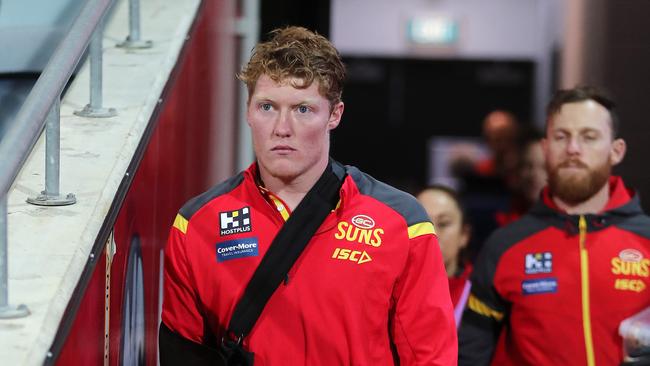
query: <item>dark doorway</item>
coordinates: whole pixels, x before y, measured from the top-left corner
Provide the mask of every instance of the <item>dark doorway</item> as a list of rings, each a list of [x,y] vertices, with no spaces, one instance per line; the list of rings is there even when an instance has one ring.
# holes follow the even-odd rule
[[[532,115],[532,97],[534,77],[534,63],[530,61],[448,60],[437,60],[347,57],[345,61],[348,68],[348,78],[343,98],[346,105],[342,123],[333,134],[332,154],[335,159],[357,166],[377,178],[405,190],[410,190],[426,183],[427,171],[427,142],[431,136],[480,136],[482,119],[490,111],[497,108],[510,110],[524,123],[529,123]]]
[[[267,40],[267,34],[272,30],[278,27],[291,25],[302,26],[318,33],[328,38],[330,33],[330,0],[315,0],[311,1],[289,0],[275,0],[271,1],[260,1],[261,26],[260,27],[260,40]]]

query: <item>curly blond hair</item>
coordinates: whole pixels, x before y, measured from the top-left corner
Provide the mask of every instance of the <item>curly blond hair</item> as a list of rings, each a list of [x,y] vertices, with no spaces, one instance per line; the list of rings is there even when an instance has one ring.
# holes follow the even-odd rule
[[[246,84],[249,95],[249,102],[259,76],[266,75],[274,81],[279,83],[290,78],[300,79],[300,83],[292,82],[293,87],[302,89],[307,88],[316,80],[319,84],[319,93],[328,99],[332,107],[341,100],[345,75],[345,67],[337,50],[329,40],[322,36],[303,27],[291,26],[277,29],[270,33],[271,37],[269,41],[257,44],[248,63],[244,67],[237,77]]]

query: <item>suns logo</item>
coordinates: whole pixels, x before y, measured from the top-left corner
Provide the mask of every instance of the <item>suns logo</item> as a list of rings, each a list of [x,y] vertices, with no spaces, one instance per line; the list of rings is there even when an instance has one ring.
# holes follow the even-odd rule
[[[635,249],[625,249],[620,252],[618,256],[611,259],[611,266],[612,264],[611,272],[616,275],[620,275],[644,277],[650,277],[650,259],[644,258],[642,253]]]
[[[334,235],[336,239],[362,243],[375,247],[379,247],[382,243],[382,236],[385,231],[381,228],[375,228],[376,224],[372,218],[366,215],[356,215],[349,221],[340,221],[337,225],[337,231]]]

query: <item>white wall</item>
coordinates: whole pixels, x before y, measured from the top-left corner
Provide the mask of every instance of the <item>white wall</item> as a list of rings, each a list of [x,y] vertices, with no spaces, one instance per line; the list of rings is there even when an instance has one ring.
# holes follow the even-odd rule
[[[331,39],[343,55],[352,56],[366,55],[373,56],[416,57],[428,58],[530,60],[536,63],[534,112],[536,121],[541,124],[544,107],[549,98],[551,81],[551,48],[561,42],[562,23],[560,0],[336,0],[332,0]],[[415,47],[409,43],[406,36],[407,20],[421,14],[441,14],[459,20],[459,43],[450,49],[443,49]]]

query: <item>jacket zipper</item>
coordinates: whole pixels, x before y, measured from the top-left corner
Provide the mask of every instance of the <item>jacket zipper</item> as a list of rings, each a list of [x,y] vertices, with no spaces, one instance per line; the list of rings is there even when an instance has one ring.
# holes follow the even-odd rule
[[[269,193],[268,192],[268,196],[271,202],[267,201],[272,208],[280,215],[282,220],[282,224],[286,223],[289,218],[290,214],[286,204],[278,197],[273,194]],[[291,269],[286,275],[283,281],[284,286],[288,286]]]
[[[586,246],[587,224],[584,215],[580,215],[579,220],[580,263],[581,277],[581,292],[582,308],[583,326],[587,363],[588,366],[595,366],[595,362],[591,322],[590,308],[589,261],[588,252]]]

